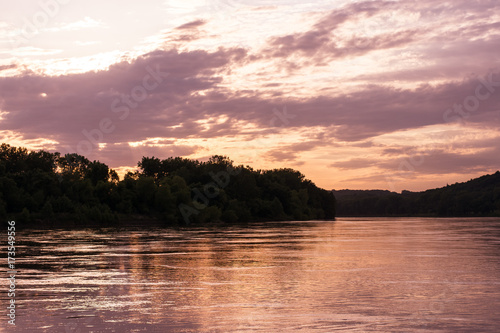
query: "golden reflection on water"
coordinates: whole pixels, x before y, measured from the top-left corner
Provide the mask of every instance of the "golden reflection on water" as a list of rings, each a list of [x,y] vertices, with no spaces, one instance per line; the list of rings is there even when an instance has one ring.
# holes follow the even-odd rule
[[[17,330],[39,332],[140,332],[272,332],[277,331],[330,332],[334,330],[387,332],[392,331],[407,332],[435,330],[452,331],[499,331],[497,320],[500,310],[500,219],[340,219],[335,222],[311,222],[257,223],[244,226],[182,229],[126,230],[109,229],[76,231],[22,231],[19,236],[23,243],[19,250],[18,303]]]

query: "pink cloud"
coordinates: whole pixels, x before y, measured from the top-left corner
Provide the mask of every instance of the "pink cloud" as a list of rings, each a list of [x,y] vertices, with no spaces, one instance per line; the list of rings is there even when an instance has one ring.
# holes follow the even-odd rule
[[[93,151],[93,158],[114,160],[118,164],[132,165],[143,155],[189,155],[204,149],[196,145],[177,144],[179,139],[206,139],[234,137],[243,142],[257,138],[265,133],[315,128],[324,129],[321,137],[270,149],[267,156],[270,160],[297,163],[302,152],[308,152],[341,141],[359,148],[370,148],[372,138],[388,133],[459,121],[469,125],[495,129],[499,127],[500,74],[497,70],[500,48],[500,24],[488,21],[494,14],[500,14],[498,1],[460,1],[438,3],[427,0],[421,2],[407,1],[358,2],[327,13],[308,29],[291,34],[270,36],[261,52],[239,48],[220,48],[213,51],[200,50],[180,51],[175,48],[151,52],[129,62],[119,62],[102,71],[56,76],[39,75],[29,72],[10,77],[0,77],[0,104],[3,111],[0,130],[16,131],[26,139],[49,138],[61,143],[56,149],[65,152],[78,147],[79,143],[94,135],[95,140],[107,144],[105,148]],[[243,76],[241,85],[228,87],[228,74],[242,66],[265,60],[292,70],[340,61],[344,58],[360,56],[378,50],[412,52],[418,65],[395,69],[391,67],[380,68],[379,72],[360,75],[349,82],[358,84],[344,89],[341,79],[336,94],[317,91],[300,97],[277,90],[287,83],[264,81],[260,86],[247,88]],[[412,11],[420,15],[416,26],[398,31],[387,31],[371,36],[341,36],[336,32],[345,24],[367,20],[383,13],[407,13]],[[449,151],[429,153],[427,166],[422,169],[430,173],[444,172],[448,164],[457,172],[469,169],[491,168],[499,161],[492,157],[499,150],[499,143],[489,145],[490,153],[462,155]],[[333,166],[341,168],[362,168],[373,166],[389,170],[399,154],[410,154],[395,147],[387,147],[383,153],[390,159],[384,162],[359,158],[336,162]],[[200,37],[198,28],[206,26],[205,20],[194,20],[176,28],[172,36],[184,42]],[[284,104],[295,117],[284,129],[272,128],[273,109]],[[126,143],[142,141],[148,138],[168,138],[161,146],[147,145],[135,149]],[[18,65],[1,65],[0,72],[14,68]],[[242,124],[252,124],[257,129],[242,129]],[[470,106],[478,101],[474,111],[467,111],[465,105]],[[204,123],[211,119],[225,119],[218,122]],[[406,84],[398,87],[394,81],[402,81]],[[303,77],[304,85],[312,78]],[[458,112],[455,105],[463,106]]]

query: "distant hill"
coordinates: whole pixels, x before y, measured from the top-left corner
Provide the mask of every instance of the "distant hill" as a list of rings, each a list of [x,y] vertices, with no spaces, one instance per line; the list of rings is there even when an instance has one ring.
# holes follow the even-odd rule
[[[382,190],[332,190],[337,200],[337,216],[439,216],[443,217],[492,216],[500,216],[500,172],[498,171],[494,174],[485,176],[462,183],[458,183],[444,187],[420,192],[403,191],[401,194]]]

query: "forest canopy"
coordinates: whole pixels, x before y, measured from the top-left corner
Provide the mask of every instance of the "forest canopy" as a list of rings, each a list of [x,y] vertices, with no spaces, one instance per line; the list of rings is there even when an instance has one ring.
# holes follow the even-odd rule
[[[23,222],[82,224],[90,223],[111,224],[127,218],[140,216],[175,224],[201,223],[219,221],[231,223],[249,221],[335,219],[335,197],[331,192],[319,188],[298,171],[292,169],[256,170],[248,166],[235,166],[228,157],[216,155],[205,162],[178,157],[171,157],[162,160],[155,157],[144,157],[138,163],[138,171],[128,172],[121,180],[115,171],[99,161],[91,161],[82,155],[53,153],[45,151],[31,151],[25,148],[13,147],[5,143],[0,146],[0,215]]]
[[[337,216],[417,216],[440,217],[466,217],[489,216],[500,216],[500,171],[496,173],[482,176],[464,183],[458,183],[440,188],[417,192],[404,191],[400,193],[380,190],[345,190],[333,191],[337,201]]]

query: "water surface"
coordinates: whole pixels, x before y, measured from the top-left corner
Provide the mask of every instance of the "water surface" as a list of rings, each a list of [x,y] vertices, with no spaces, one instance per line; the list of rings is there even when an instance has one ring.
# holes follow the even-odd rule
[[[336,221],[254,223],[246,226],[218,227],[195,227],[187,229],[156,228],[152,230],[134,229],[50,230],[22,231],[16,235],[18,262],[16,331],[23,332],[324,332],[342,331],[363,332],[416,332],[420,331],[453,332],[500,332],[500,219],[373,219],[341,218]],[[2,304],[6,304],[7,294],[2,292]],[[2,323],[0,330],[14,331]]]

